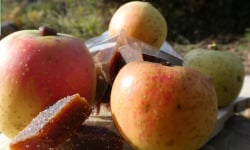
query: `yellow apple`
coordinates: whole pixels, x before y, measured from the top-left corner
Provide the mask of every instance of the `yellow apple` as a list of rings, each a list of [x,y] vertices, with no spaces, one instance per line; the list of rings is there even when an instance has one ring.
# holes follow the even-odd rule
[[[137,39],[151,45],[152,46],[159,49],[162,45],[166,39],[167,35],[167,24],[165,19],[159,11],[152,5],[148,2],[134,1],[123,4],[115,13],[114,13],[109,24],[109,28],[108,32],[110,36],[113,36],[118,34],[123,30],[124,30],[127,36]]]

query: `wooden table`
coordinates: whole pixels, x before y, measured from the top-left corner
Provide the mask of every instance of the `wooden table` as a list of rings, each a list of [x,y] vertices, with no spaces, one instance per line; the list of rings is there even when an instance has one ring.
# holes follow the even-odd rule
[[[203,146],[200,150],[250,150],[250,107],[249,109],[249,114],[245,115],[245,116],[240,114],[240,113],[229,116],[220,132],[213,137],[208,143]],[[250,98],[250,76],[246,76],[244,84],[241,92],[239,96],[242,97],[246,97]],[[4,136],[4,135],[0,134],[0,150],[8,150],[8,145],[10,141],[9,139]]]

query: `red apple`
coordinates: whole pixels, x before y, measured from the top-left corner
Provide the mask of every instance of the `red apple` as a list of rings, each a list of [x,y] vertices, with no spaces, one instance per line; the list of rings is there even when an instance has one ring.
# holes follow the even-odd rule
[[[114,81],[111,93],[111,109],[113,118],[118,130],[125,139],[134,149],[145,150],[150,150],[154,149],[161,150],[185,150],[183,149],[192,150],[199,149],[209,138],[215,126],[217,115],[217,100],[214,86],[211,80],[206,76],[197,71],[183,67],[170,67],[159,64],[147,62],[133,62],[124,66],[120,71]]]
[[[0,131],[9,137],[13,137],[21,130],[41,111],[61,98],[78,92],[83,98],[84,96],[91,105],[95,95],[96,81],[95,67],[91,56],[85,45],[81,40],[69,35],[58,33],[46,27],[42,27],[37,30],[24,30],[13,33],[3,39],[0,43],[0,115]]]

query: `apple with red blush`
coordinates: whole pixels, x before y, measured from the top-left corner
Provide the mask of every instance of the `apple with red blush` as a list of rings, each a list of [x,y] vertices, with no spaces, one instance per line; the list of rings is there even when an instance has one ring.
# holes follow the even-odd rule
[[[63,97],[77,93],[86,98],[89,104],[91,104],[95,96],[96,80],[95,66],[90,53],[83,41],[73,36],[56,32],[55,30],[42,25],[38,30],[23,30],[15,32],[2,39],[0,43],[0,111],[0,132],[11,138],[13,137],[29,123],[37,114]]]
[[[119,132],[130,145],[133,149],[144,150],[150,150],[154,149],[161,150],[181,150],[185,149],[192,150],[198,149],[207,142],[215,126],[217,117],[217,99],[215,89],[212,80],[205,75],[195,70],[180,66],[171,67],[149,62],[131,62],[124,66],[119,72],[114,81],[111,92],[111,109],[114,122]]]

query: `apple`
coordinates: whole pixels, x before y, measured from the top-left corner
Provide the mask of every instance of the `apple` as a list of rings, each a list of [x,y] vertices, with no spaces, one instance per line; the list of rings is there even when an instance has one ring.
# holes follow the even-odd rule
[[[150,150],[154,149],[161,150],[184,150],[182,149],[192,150],[199,149],[209,138],[215,126],[218,108],[217,107],[217,98],[213,83],[207,76],[195,70],[179,66],[172,67],[150,62],[131,62],[124,66],[119,72],[114,81],[111,92],[111,109],[114,122],[118,130],[124,138],[131,146],[132,148],[140,150]]]
[[[137,39],[146,43],[154,47],[159,49],[162,45],[166,39],[167,35],[167,24],[165,19],[159,11],[153,6],[148,2],[134,1],[123,4],[120,8],[118,8],[110,20],[108,32],[110,36],[114,36],[118,34],[123,30],[124,30],[127,36],[130,37]]]
[[[89,104],[91,104],[95,96],[96,78],[94,63],[90,54],[84,43],[80,40],[70,35],[59,33],[47,27],[42,27],[37,30],[23,30],[12,33],[3,39],[0,43],[0,115],[0,131],[9,137],[12,138],[30,122],[37,114],[63,97],[77,93],[86,98]]]
[[[205,74],[211,78],[213,78],[212,79],[214,83],[217,95],[218,105],[219,107],[223,107],[226,106],[235,100],[239,94],[240,91],[242,87],[244,79],[244,67],[239,57],[234,54],[230,52],[220,51],[214,50],[198,49],[194,49],[187,53],[184,57],[184,66],[195,69]]]

